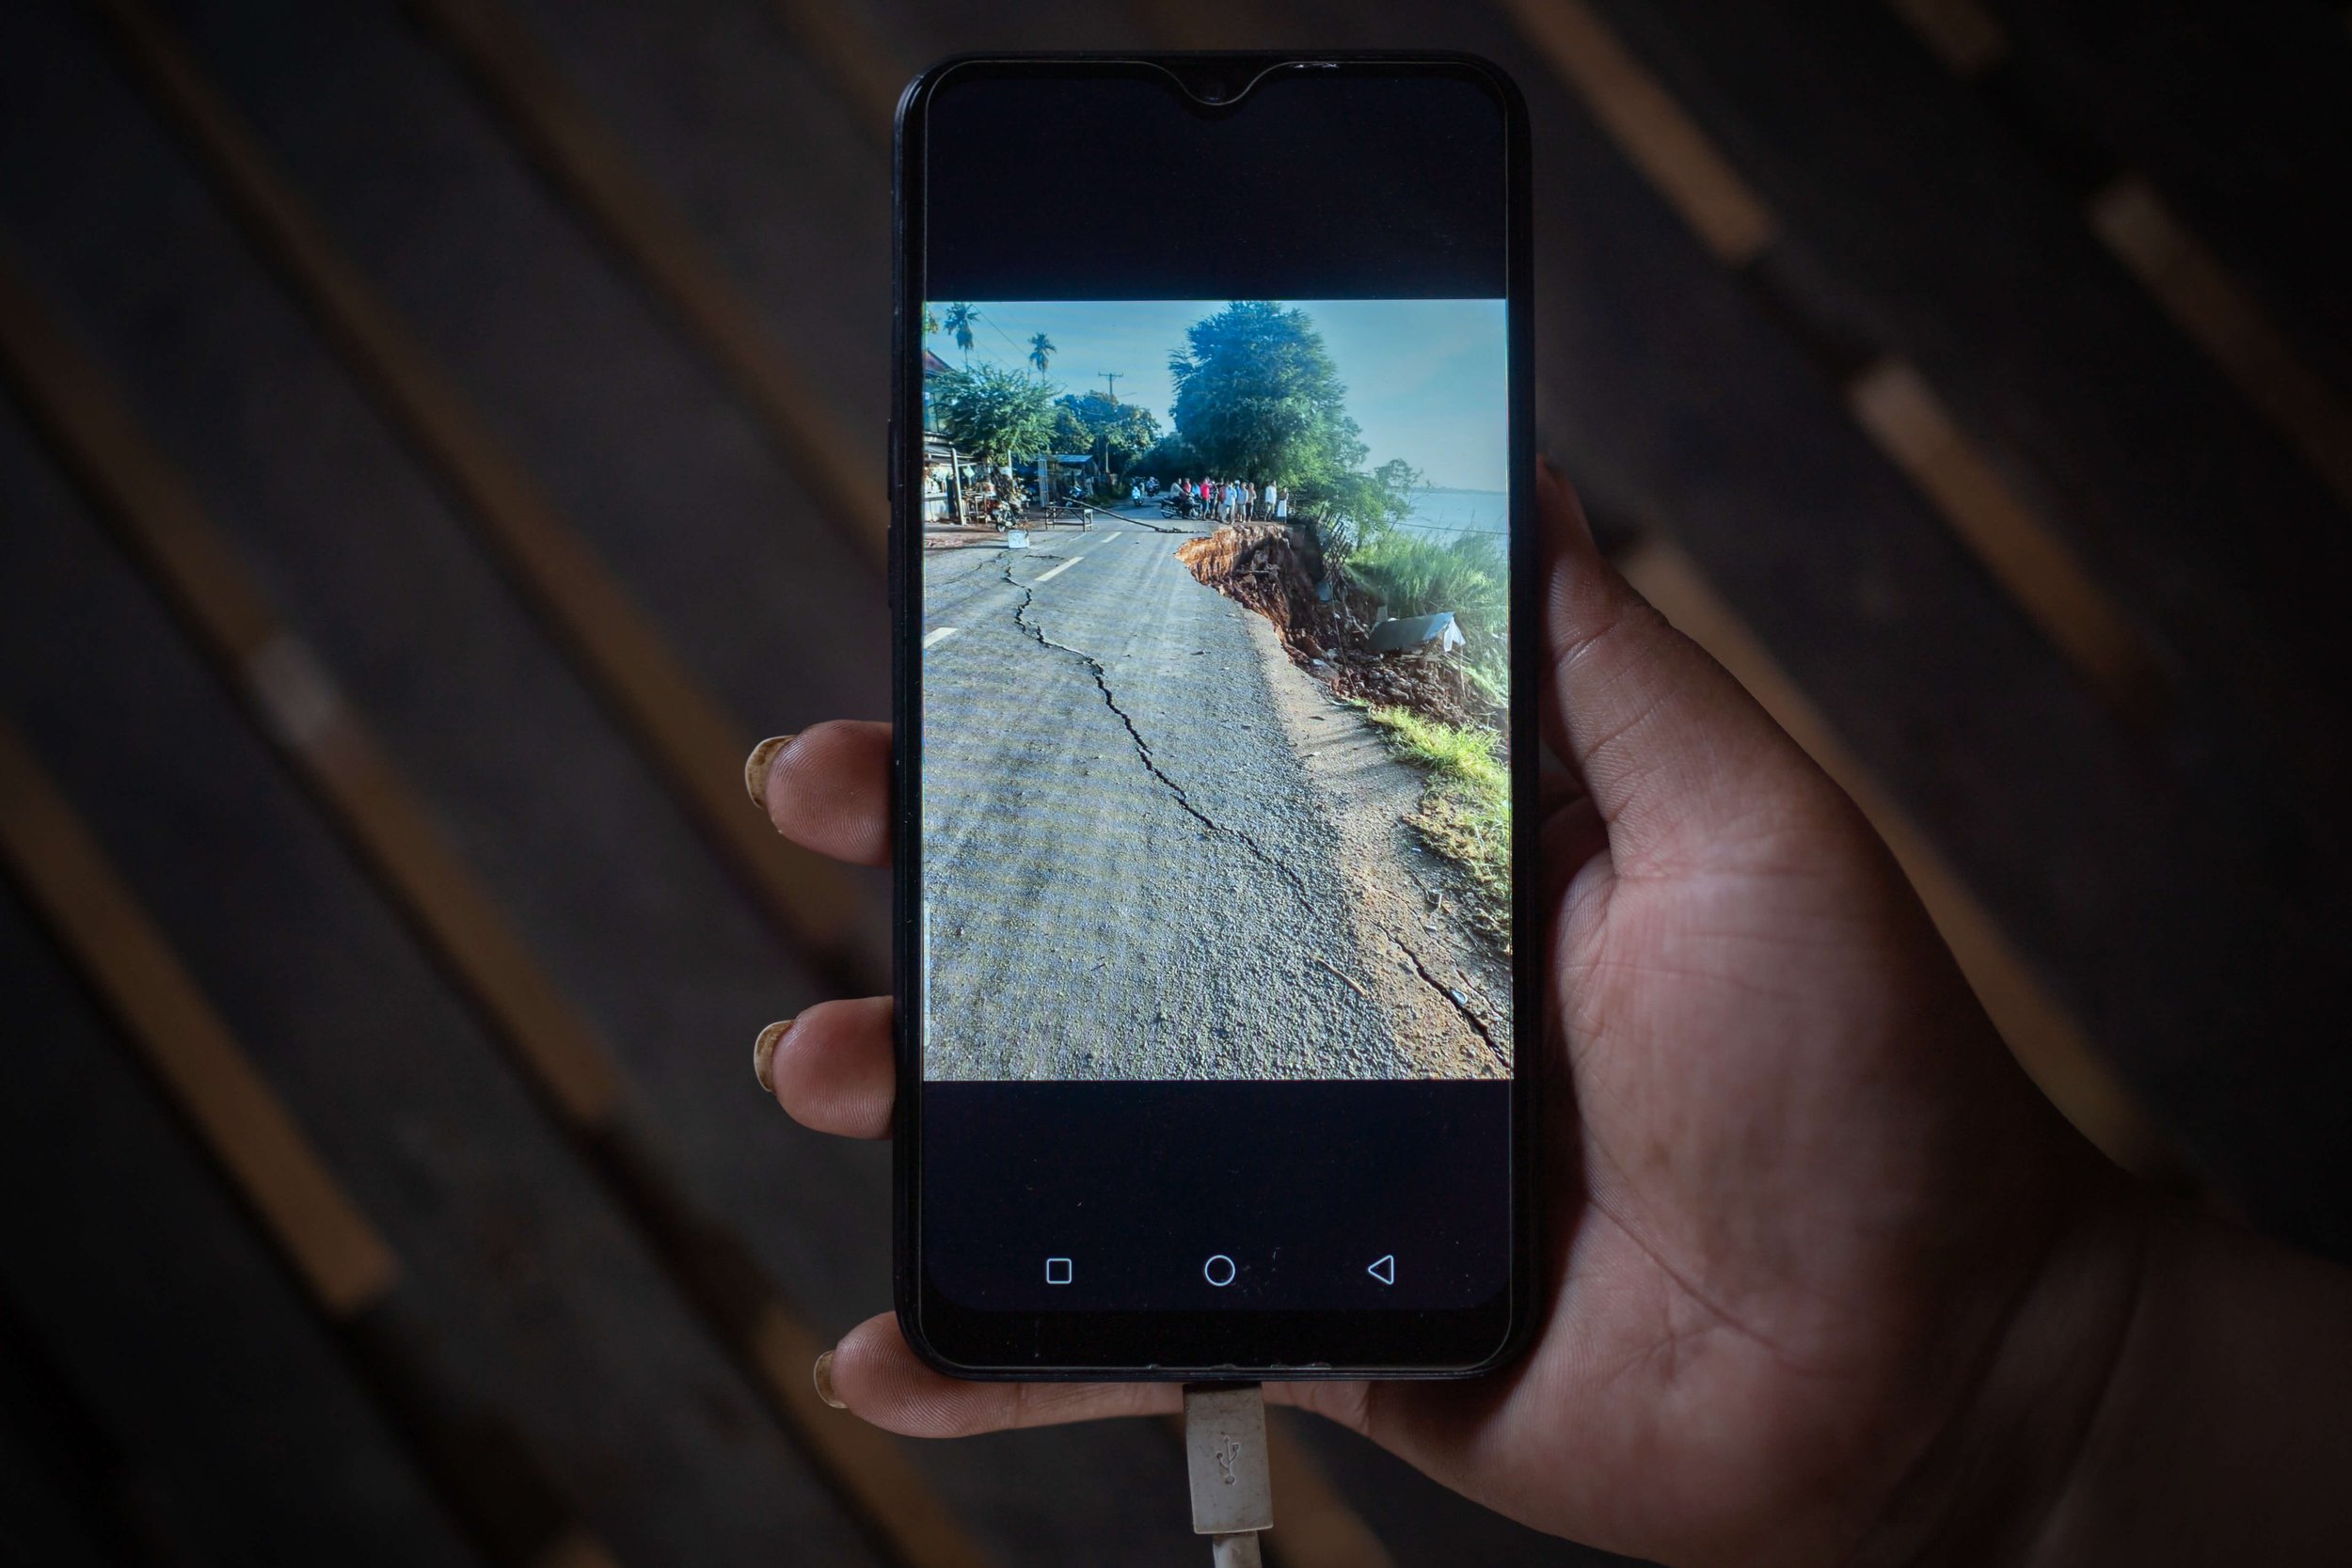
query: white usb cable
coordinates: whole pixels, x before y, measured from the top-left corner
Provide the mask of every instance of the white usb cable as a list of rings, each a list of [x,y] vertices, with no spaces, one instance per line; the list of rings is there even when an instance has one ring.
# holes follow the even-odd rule
[[[1184,1433],[1195,1532],[1212,1536],[1214,1568],[1263,1568],[1258,1533],[1272,1527],[1272,1499],[1263,1391],[1257,1383],[1187,1385],[1184,1389]]]

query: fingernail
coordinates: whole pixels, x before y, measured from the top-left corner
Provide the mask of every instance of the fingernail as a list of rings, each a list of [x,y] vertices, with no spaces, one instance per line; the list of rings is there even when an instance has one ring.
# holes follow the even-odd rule
[[[761,1087],[771,1096],[775,1093],[772,1078],[772,1063],[778,1045],[796,1021],[791,1018],[768,1024],[755,1038],[754,1056],[755,1077]]]
[[[847,1409],[846,1402],[838,1398],[833,1389],[832,1371],[834,1352],[829,1349],[817,1358],[813,1368],[813,1382],[819,1399],[827,1405],[835,1409]]]
[[[765,739],[755,748],[747,759],[744,769],[744,780],[748,795],[754,803],[764,810],[766,806],[765,789],[769,772],[777,755],[797,737],[797,732]]]

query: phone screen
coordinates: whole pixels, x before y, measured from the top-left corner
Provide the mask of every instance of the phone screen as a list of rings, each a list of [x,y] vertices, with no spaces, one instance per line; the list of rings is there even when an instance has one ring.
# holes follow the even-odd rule
[[[1513,256],[1513,103],[1487,69],[1462,62],[1229,57],[1169,62],[970,61],[932,73],[912,97],[901,141],[899,517],[901,1065],[917,1084],[902,1127],[902,1307],[921,1349],[964,1370],[1093,1372],[1209,1366],[1445,1371],[1486,1363],[1514,1324],[1524,1164],[1518,810],[1526,805],[1514,631],[1524,621],[1525,371]]]

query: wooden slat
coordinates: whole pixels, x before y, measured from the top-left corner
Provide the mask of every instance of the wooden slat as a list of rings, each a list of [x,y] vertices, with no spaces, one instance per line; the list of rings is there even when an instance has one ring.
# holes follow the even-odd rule
[[[740,292],[617,141],[582,104],[516,20],[495,0],[411,0],[412,8],[476,79],[517,138],[576,206],[631,264],[703,351],[727,373],[832,520],[878,565],[884,560],[887,513],[882,471],[855,461],[872,444],[854,434],[801,368],[793,363]],[[789,8],[812,18],[834,10],[812,0]],[[854,26],[843,16],[841,43],[852,40]],[[862,100],[870,84],[853,89]]]
[[[1858,805],[1900,863],[1994,1023],[2027,1072],[2073,1124],[2121,1165],[2147,1173],[2165,1167],[2163,1145],[2135,1101],[2095,1053],[2079,1022],[2046,989],[1941,854],[1840,739],[1831,725],[1710,587],[1686,553],[1661,538],[1647,535],[1617,559],[1619,567],[1644,596],[1725,667]]]
[[[625,1121],[596,1138],[589,1151],[600,1174],[656,1245],[685,1294],[698,1306],[761,1386],[770,1404],[895,1560],[913,1568],[987,1568],[990,1557],[910,1464],[896,1438],[856,1418],[825,1405],[816,1395],[812,1370],[827,1341],[779,1300],[746,1246],[725,1228],[694,1211],[652,1151],[653,1138]]]
[[[0,850],[8,869],[303,1284],[322,1316],[350,1334],[365,1372],[382,1378],[382,1360],[358,1347],[382,1342],[401,1269],[389,1244],[337,1180],[13,727],[0,722]],[[398,1397],[387,1403],[459,1513],[496,1560],[524,1568],[606,1568],[616,1560],[547,1482],[543,1469],[500,1417],[442,1406],[427,1382],[404,1374]],[[482,1465],[493,1448],[501,1464]]]
[[[2352,230],[2340,220],[2344,191],[2352,184],[2352,101],[2343,37],[2321,7],[2305,4],[2215,4],[2208,0],[2143,0],[2128,5],[2052,4],[2047,0],[1979,0],[2001,20],[2012,46],[1995,72],[2042,116],[2107,150],[2113,173],[2136,173],[2155,186],[2315,372],[2342,397],[2352,395],[2352,296],[2341,284],[2352,262]]]
[[[1255,6],[1237,8],[1195,6],[1184,0],[1127,0],[1126,9],[1138,34],[1149,39],[1155,49],[1189,51],[1252,48],[1261,44],[1268,19],[1264,10]]]
[[[1390,1568],[1395,1560],[1366,1521],[1340,1496],[1316,1458],[1291,1429],[1302,1418],[1288,1410],[1269,1411],[1266,1432],[1278,1526],[1265,1535],[1264,1551],[1278,1568]]]
[[[1949,68],[1962,76],[1972,76],[1988,69],[2007,53],[2010,43],[1999,21],[1974,0],[1890,0],[1894,8]]]
[[[1772,243],[1778,226],[1770,209],[1651,72],[1636,61],[1616,34],[1583,0],[1499,0],[1558,75],[1580,93],[1597,120],[1688,223],[1719,260],[1735,268],[1748,264]]]
[[[313,653],[278,621],[171,466],[149,442],[7,267],[0,265],[0,363],[78,481],[177,607],[191,630],[487,1021],[571,1135],[582,1143],[660,1254],[691,1263],[721,1232],[679,1202],[622,1113],[629,1094],[604,1041],[554,983],[484,884],[447,840]],[[810,1395],[807,1371],[816,1349],[793,1370],[772,1354],[779,1334],[816,1344],[749,1263],[687,1275],[680,1283],[748,1368],[785,1424],[818,1454],[869,1527],[911,1568],[978,1568],[985,1559],[882,1433],[844,1439],[842,1419]]]
[[[2109,681],[2110,710],[2131,721],[2230,833],[2273,836],[2272,864],[2309,860],[2312,873],[2272,884],[2317,929],[2339,920],[2343,840],[2334,824],[2352,767],[2341,731],[2319,717],[2352,694],[2352,666],[2325,587],[2348,562],[2343,510],[2253,409],[2187,347],[2143,293],[2087,240],[2076,202],[1883,13],[1807,0],[1778,17],[1692,0],[1604,0],[1599,8],[1645,40],[1658,68],[1698,103],[1787,226],[1767,270],[1788,316],[1868,336],[1915,368],[1960,423],[1994,445],[1983,467],[2008,478],[2116,609],[2106,620],[2140,634],[2162,682],[2154,703]]]
[[[1875,442],[1912,479],[2053,642],[2122,713],[2137,718],[2151,711],[2159,693],[2155,660],[2129,621],[2042,517],[2006,482],[1915,368],[1891,356],[1872,367],[1848,388],[1850,407]],[[1582,0],[1496,0],[1563,82],[1577,91],[1602,128],[1724,266],[1749,271],[1777,237],[1779,218],[1657,77],[1636,59],[1613,28]]]
[[[454,851],[316,657],[271,610],[178,473],[137,430],[91,364],[67,342],[13,271],[0,264],[0,361],[69,469],[173,602],[198,639],[459,982],[569,1122],[593,1128],[607,1121],[622,1089],[610,1053],[590,1023],[555,987],[474,873]]]
[[[773,9],[795,40],[807,52],[842,95],[860,129],[880,148],[889,146],[898,98],[908,79],[898,54],[841,0],[772,0]]]
[[[485,1563],[432,1491],[433,1479],[370,1401],[317,1301],[120,1029],[109,1022],[101,996],[16,887],[0,855],[0,988],[9,1000],[9,1093],[0,1103],[0,1190],[39,1196],[0,1209],[0,1532],[28,1563],[120,1568],[247,1562],[335,1562],[339,1568],[407,1568],[414,1563]],[[86,1558],[61,1551],[26,1514],[36,1495],[83,1520],[98,1549]]]
[[[1938,507],[1991,573],[2065,657],[2122,713],[2144,717],[2154,707],[2162,686],[2144,641],[2077,561],[2036,518],[1966,436],[1943,403],[1914,368],[1900,360],[1886,358],[1856,376],[1845,388],[1849,406],[1878,445]]]
[[[328,1318],[345,1320],[383,1299],[399,1279],[399,1264],[387,1243],[337,1183],[317,1152],[231,1037],[230,1032],[14,730],[0,723],[0,849],[20,884],[83,968],[145,1061],[216,1157]]]
[[[722,709],[558,508],[326,233],[236,115],[143,0],[92,0],[112,24],[127,55],[257,245],[277,264],[342,354],[457,499],[484,539],[685,802],[694,819],[742,873],[778,924],[823,965],[845,976],[865,967],[847,936],[850,887],[837,867],[782,840],[740,795],[740,761],[756,736]]]
[[[45,1345],[38,1344],[0,1280],[0,1539],[11,1551],[11,1562],[37,1563],[42,1568],[119,1568],[156,1560],[199,1561],[196,1547],[149,1476],[140,1475],[106,1423]],[[54,1167],[36,1167],[41,1182],[71,1178]],[[14,911],[0,905],[0,943]],[[13,1092],[24,1095],[23,1068],[21,1063]],[[0,1258],[0,1269],[25,1261]],[[0,1158],[21,1155],[9,1148]]]
[[[986,1560],[975,1544],[930,1498],[887,1433],[855,1418],[826,1406],[816,1393],[811,1371],[817,1357],[828,1345],[802,1323],[771,1305],[755,1318],[750,1330],[751,1354],[780,1400],[788,1402],[813,1448],[844,1481],[863,1509],[875,1517],[890,1521],[894,1538],[911,1563],[978,1565]]]
[[[2084,212],[2090,228],[2184,331],[2297,447],[2314,470],[2347,505],[2352,507],[2352,410],[2303,360],[2257,299],[2198,236],[2144,174],[2126,170],[2090,196]],[[1889,0],[1954,74],[1976,79],[2010,53],[2008,36],[1998,19],[1975,0]]]
[[[2086,213],[2091,228],[2180,326],[2286,435],[2346,508],[2352,508],[2352,409],[2303,362],[2257,301],[2186,227],[2154,187],[2141,175],[2127,173],[2092,197]]]

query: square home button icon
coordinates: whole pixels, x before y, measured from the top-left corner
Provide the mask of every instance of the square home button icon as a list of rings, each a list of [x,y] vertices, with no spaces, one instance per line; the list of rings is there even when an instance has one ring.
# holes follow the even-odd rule
[[[1045,1260],[1045,1281],[1051,1285],[1066,1285],[1072,1282],[1073,1273],[1072,1259],[1065,1258],[1050,1258]]]

